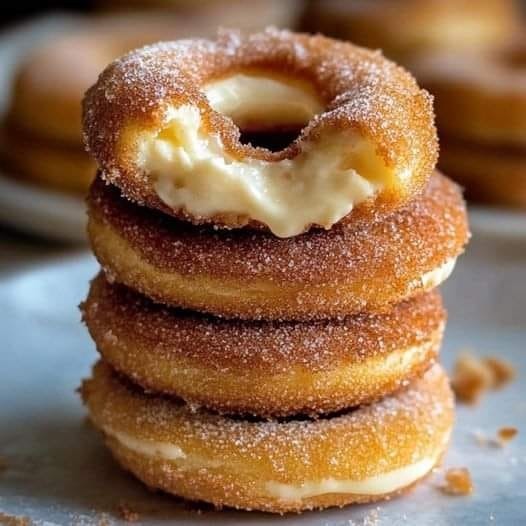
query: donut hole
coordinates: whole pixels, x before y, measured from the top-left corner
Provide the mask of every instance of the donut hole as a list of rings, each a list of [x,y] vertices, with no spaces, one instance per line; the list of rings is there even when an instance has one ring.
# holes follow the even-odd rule
[[[282,129],[258,131],[250,130],[240,130],[240,142],[243,144],[247,144],[259,148],[263,148],[273,152],[278,152],[285,149],[298,138],[302,129],[300,126],[292,130],[290,129]]]
[[[240,131],[240,142],[275,152],[283,150],[297,138],[303,129],[315,115],[324,111],[324,103],[312,85],[304,80],[283,76],[279,77],[272,74],[260,73],[256,74],[252,73],[237,73],[207,84],[203,89],[213,109],[231,118]]]

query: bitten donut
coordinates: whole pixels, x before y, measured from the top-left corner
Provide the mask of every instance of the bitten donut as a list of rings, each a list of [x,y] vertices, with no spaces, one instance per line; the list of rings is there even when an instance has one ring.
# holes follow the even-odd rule
[[[287,322],[283,323],[229,321],[171,309],[158,305],[122,286],[108,283],[100,274],[92,283],[89,295],[82,307],[83,317],[102,357],[115,369],[150,391],[161,392],[180,397],[193,406],[203,406],[221,411],[262,415],[282,415],[331,412],[373,401],[393,392],[427,369],[437,356],[445,323],[445,314],[438,292],[430,293],[394,307],[392,311],[383,315],[359,315],[340,321],[327,321],[308,323]]]
[[[159,396],[149,395],[118,378],[106,364],[99,362],[91,379],[84,382],[81,391],[94,425],[104,433],[107,444],[120,464],[148,485],[188,499],[210,502],[216,505],[283,513],[385,499],[404,491],[426,475],[440,460],[449,439],[453,421],[453,397],[444,371],[437,365],[406,389],[380,402],[336,415],[311,419],[298,417],[281,421],[244,420],[191,409],[187,406]]]
[[[314,230],[304,235],[281,239],[267,233],[240,229],[232,231],[193,226],[153,210],[135,205],[120,196],[118,190],[98,179],[92,187],[88,201],[89,215],[88,230],[93,251],[110,279],[126,285],[159,302],[224,316],[251,319],[288,319],[299,320],[345,316],[362,311],[387,311],[391,305],[435,287],[447,278],[469,235],[464,203],[458,187],[442,175],[435,174],[423,194],[405,208],[386,218],[374,219],[367,224],[356,225],[352,220],[343,220],[328,231]]]
[[[131,53],[109,65],[84,99],[84,128],[87,147],[97,161],[106,180],[119,187],[127,198],[197,224],[206,223],[232,228],[251,224],[265,227],[280,237],[295,236],[314,226],[329,228],[347,215],[365,215],[369,220],[375,213],[397,209],[421,191],[433,171],[437,157],[437,140],[430,96],[418,87],[411,75],[377,53],[327,38],[274,30],[246,36],[233,32],[220,33],[216,41],[196,39],[149,46]],[[298,138],[274,150],[258,145],[258,134],[285,132],[299,133]],[[243,142],[243,134],[250,133],[250,143]]]
[[[517,29],[519,14],[516,2],[512,0],[320,0],[314,0],[309,5],[304,17],[304,26],[309,30],[319,31],[338,38],[348,39],[358,44],[375,49],[380,48],[389,56],[403,61],[412,56],[432,50],[450,49],[457,52],[462,49],[473,49],[490,48],[506,39]]]

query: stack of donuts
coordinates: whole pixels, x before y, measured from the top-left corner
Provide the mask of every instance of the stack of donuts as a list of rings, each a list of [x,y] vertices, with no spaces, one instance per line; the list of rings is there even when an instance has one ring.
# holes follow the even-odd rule
[[[110,64],[84,98],[84,127],[87,146],[99,165],[99,173],[89,195],[89,237],[102,271],[93,281],[81,311],[102,358],[80,390],[91,419],[119,463],[149,486],[189,499],[225,506],[282,513],[384,499],[407,490],[429,473],[445,453],[453,422],[453,399],[445,372],[437,362],[446,317],[437,286],[448,277],[469,236],[464,203],[457,186],[435,170],[438,149],[431,99],[407,72],[377,53],[331,39],[270,29],[253,35],[222,31],[215,40],[188,40],[143,47]]]

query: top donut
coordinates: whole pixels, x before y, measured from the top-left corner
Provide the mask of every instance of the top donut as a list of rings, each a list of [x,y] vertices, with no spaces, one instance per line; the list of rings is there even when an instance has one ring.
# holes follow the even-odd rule
[[[247,225],[267,228],[280,238],[300,234],[313,226],[328,228],[350,214],[362,219],[399,208],[422,189],[436,165],[438,148],[431,96],[419,88],[411,75],[378,53],[324,37],[271,29],[244,37],[238,32],[221,32],[216,40],[193,39],[159,44],[136,50],[109,65],[86,95],[83,106],[85,141],[106,180],[120,188],[126,198],[194,223],[211,223],[220,227],[235,228]],[[298,135],[291,143],[270,148],[268,138],[276,144],[292,135]]]

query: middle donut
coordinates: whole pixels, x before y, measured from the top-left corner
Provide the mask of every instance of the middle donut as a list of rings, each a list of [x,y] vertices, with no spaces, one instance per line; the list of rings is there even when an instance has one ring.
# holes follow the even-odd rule
[[[118,190],[98,179],[92,187],[88,203],[89,215],[88,231],[93,250],[108,277],[140,292],[158,302],[231,318],[300,320],[342,317],[361,312],[385,312],[394,304],[434,288],[447,278],[468,237],[466,210],[458,187],[442,175],[435,174],[423,194],[403,209],[385,218],[375,219],[366,225],[346,219],[327,231],[315,230],[293,238],[280,239],[271,234],[241,229],[233,231],[217,230],[205,226],[197,227],[144,207],[136,206],[120,196]]]
[[[438,292],[434,291],[395,306],[390,312],[382,315],[362,314],[339,320],[326,320],[307,323],[295,322],[257,322],[220,319],[168,308],[157,304],[121,285],[109,284],[101,273],[92,283],[88,298],[82,306],[83,318],[104,360],[118,371],[150,391],[177,396],[191,404],[230,413],[249,413],[261,416],[325,413],[372,402],[392,393],[429,368],[438,354],[445,323],[445,312]]]
[[[430,95],[419,88],[411,74],[375,52],[323,37],[269,30],[246,37],[234,32],[220,34],[217,40],[192,40],[160,44],[132,52],[108,66],[84,99],[84,128],[87,147],[98,162],[103,178],[120,188],[125,197],[191,222],[233,228],[249,225],[269,230],[279,237],[292,237],[317,226],[328,229],[348,215],[369,219],[376,214],[394,211],[420,192],[433,172],[439,150]]]

